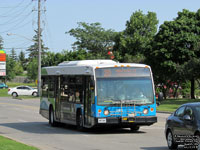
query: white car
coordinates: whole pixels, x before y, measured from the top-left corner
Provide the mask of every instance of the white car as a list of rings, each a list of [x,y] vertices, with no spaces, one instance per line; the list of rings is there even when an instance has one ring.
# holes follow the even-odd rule
[[[33,95],[31,96],[37,96],[38,94],[38,93],[37,89],[31,88],[33,87],[25,86],[16,86],[18,87],[10,88],[8,90],[8,94],[14,96],[12,97],[16,97],[20,95],[31,95],[29,96]]]

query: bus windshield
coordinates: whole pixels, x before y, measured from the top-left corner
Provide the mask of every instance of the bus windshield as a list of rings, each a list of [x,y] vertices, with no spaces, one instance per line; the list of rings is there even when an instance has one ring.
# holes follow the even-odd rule
[[[98,105],[103,105],[118,104],[122,101],[128,102],[136,104],[149,104],[153,103],[153,90],[152,81],[150,77],[117,77],[113,78],[97,78],[97,95]]]

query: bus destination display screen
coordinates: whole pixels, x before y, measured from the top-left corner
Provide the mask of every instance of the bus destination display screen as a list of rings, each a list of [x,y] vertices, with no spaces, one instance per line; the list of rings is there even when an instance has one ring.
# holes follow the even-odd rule
[[[120,67],[122,68],[100,68],[96,69],[96,75],[97,79],[99,77],[150,77],[150,70],[149,68],[129,67],[123,68],[125,67]]]

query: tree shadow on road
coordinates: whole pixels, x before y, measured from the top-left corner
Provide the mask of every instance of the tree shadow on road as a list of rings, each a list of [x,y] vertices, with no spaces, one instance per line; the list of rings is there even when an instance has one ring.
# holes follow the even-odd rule
[[[57,127],[52,127],[46,122],[19,122],[15,123],[1,123],[0,125],[0,129],[2,125],[4,127],[10,128],[24,132],[38,134],[143,134],[147,132],[140,131],[136,131],[134,132],[127,128],[116,128],[110,127],[86,129],[82,131],[77,130],[76,126],[61,124]],[[4,134],[3,131],[2,134]]]

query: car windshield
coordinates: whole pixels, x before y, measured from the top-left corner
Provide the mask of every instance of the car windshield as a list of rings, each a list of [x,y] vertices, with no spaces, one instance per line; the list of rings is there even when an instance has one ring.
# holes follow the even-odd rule
[[[118,104],[122,101],[126,103],[144,104],[149,103],[153,103],[153,93],[152,82],[150,77],[130,77],[126,78],[125,77],[121,78],[97,78],[97,94],[98,104],[101,105]]]

